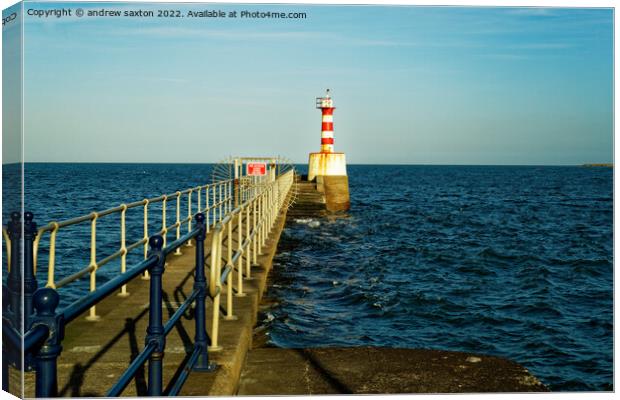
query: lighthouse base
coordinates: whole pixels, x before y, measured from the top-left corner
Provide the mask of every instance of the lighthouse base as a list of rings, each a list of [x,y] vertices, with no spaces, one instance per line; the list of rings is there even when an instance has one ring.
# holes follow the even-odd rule
[[[346,157],[344,153],[310,153],[309,157],[308,174],[308,180],[313,181],[316,176],[347,176],[346,167]]]
[[[319,191],[324,193],[326,208],[329,211],[347,211],[350,207],[349,189],[348,182],[348,178],[345,174],[340,176],[317,176],[317,188]]]
[[[308,181],[316,180],[317,187],[318,191],[324,193],[326,207],[328,211],[345,211],[350,208],[349,189],[346,168],[346,159],[344,153],[311,153],[309,157],[308,177]]]

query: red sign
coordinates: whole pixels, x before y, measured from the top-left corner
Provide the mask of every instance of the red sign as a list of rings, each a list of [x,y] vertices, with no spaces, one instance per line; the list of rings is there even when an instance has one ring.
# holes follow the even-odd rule
[[[248,163],[246,169],[246,174],[249,176],[262,176],[266,175],[266,163],[258,163],[254,162],[256,163]]]

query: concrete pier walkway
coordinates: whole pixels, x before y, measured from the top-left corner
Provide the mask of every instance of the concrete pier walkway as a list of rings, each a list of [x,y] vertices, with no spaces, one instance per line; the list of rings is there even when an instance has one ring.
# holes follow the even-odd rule
[[[510,361],[496,357],[435,350],[360,347],[348,348],[287,349],[267,348],[253,349],[248,354],[245,366],[242,372],[238,395],[301,395],[334,394],[433,393],[525,392],[543,392],[548,390],[523,367]]]
[[[316,183],[307,181],[297,180],[297,197],[294,205],[288,212],[289,218],[321,217],[327,215],[325,195],[319,191],[318,191]]]

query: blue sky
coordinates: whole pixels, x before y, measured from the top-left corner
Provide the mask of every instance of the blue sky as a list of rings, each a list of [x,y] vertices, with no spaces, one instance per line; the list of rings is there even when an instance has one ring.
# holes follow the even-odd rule
[[[572,164],[613,161],[613,11],[609,9],[492,8],[272,5],[200,5],[172,4],[171,9],[200,11],[206,9],[305,12],[308,18],[280,20],[258,19],[66,17],[50,18],[25,17],[24,124],[26,161],[111,162],[216,162],[230,155],[282,155],[304,164],[309,153],[320,148],[320,112],[314,108],[314,99],[331,87],[336,108],[334,119],[336,151],[346,151],[348,163],[461,164]],[[142,10],[163,8],[161,4],[28,3],[24,10],[62,8]]]

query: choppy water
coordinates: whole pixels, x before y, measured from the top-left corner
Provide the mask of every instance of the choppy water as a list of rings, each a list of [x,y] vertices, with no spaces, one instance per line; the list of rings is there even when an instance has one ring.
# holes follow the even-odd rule
[[[319,219],[320,225],[303,220],[288,225],[281,240],[270,294],[281,302],[271,313],[273,319],[269,324],[270,342],[283,347],[340,346],[363,345],[461,350],[503,356],[523,364],[553,390],[612,390],[613,349],[613,170],[572,167],[356,166],[348,166],[352,208],[345,218]]]
[[[554,390],[612,390],[613,354],[613,170],[605,168],[551,167],[371,166],[348,166],[352,211],[340,218],[290,223],[283,233],[269,294],[281,302],[271,313],[269,332],[273,344],[286,347],[374,345],[398,347],[451,349],[505,356],[524,365]],[[39,224],[65,219],[128,202],[211,182],[211,165],[101,164],[26,164],[26,209],[33,211]],[[88,226],[59,234],[57,273],[62,277],[88,265]],[[3,167],[3,222],[18,203],[13,188],[20,184],[16,167]],[[98,248],[109,254],[118,248],[118,220],[100,221]],[[88,292],[88,278],[61,290],[64,304]],[[142,212],[128,213],[129,241],[142,236]],[[111,263],[98,272],[99,283],[118,273],[118,263]],[[40,281],[43,285],[46,267],[40,263]],[[42,244],[41,257],[45,261],[46,249]],[[138,253],[129,262],[140,261]],[[170,225],[175,213],[168,213]],[[151,229],[160,228],[158,220]]]

